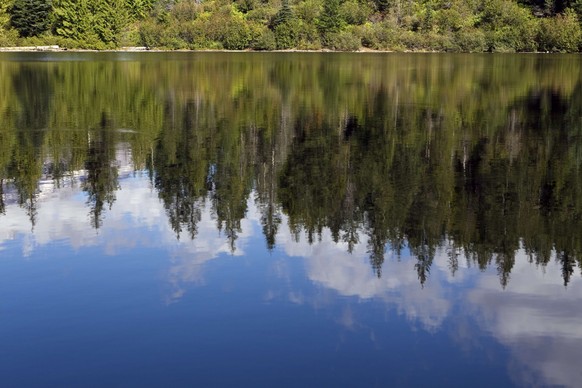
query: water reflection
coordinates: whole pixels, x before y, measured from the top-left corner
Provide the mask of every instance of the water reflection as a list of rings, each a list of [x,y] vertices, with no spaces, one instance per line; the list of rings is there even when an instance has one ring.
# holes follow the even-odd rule
[[[286,301],[296,304],[307,304],[317,310],[337,302],[330,293],[358,300],[359,308],[353,309],[348,306],[333,318],[350,332],[370,331],[372,344],[375,333],[367,324],[361,310],[363,306],[378,302],[405,318],[412,326],[430,333],[449,336],[468,352],[481,352],[484,346],[478,342],[482,331],[489,333],[508,349],[513,360],[507,370],[518,385],[542,384],[576,386],[580,374],[577,364],[582,337],[577,306],[582,302],[582,279],[575,277],[566,289],[560,281],[561,268],[557,260],[550,260],[543,271],[529,260],[526,250],[520,249],[516,252],[511,282],[501,294],[497,272],[493,269],[483,272],[471,266],[472,260],[458,253],[458,266],[453,274],[450,267],[452,242],[435,250],[430,279],[423,288],[419,287],[414,256],[404,248],[399,254],[392,250],[385,251],[384,270],[380,278],[370,269],[368,245],[364,242],[355,243],[350,254],[347,242],[336,243],[329,229],[324,230],[316,241],[310,242],[307,235],[297,236],[289,226],[289,220],[284,214],[277,237],[279,250],[272,254],[271,272],[281,284],[264,294],[265,301]],[[64,240],[77,250],[87,246],[100,246],[106,255],[114,255],[126,248],[149,248],[162,247],[168,251],[170,264],[164,275],[164,302],[171,303],[178,302],[191,287],[206,284],[204,265],[231,252],[229,236],[216,233],[216,221],[209,203],[202,207],[196,240],[182,239],[177,243],[174,232],[167,221],[165,210],[147,176],[140,173],[136,178],[122,173],[116,202],[101,226],[100,233],[91,233],[92,225],[87,218],[85,200],[78,195],[79,189],[64,188],[48,192],[39,200],[39,221],[30,235],[28,215],[15,204],[9,204],[10,224],[2,229],[2,242],[24,234],[23,254],[28,257],[41,245]],[[247,254],[249,246],[261,240],[261,212],[255,201],[249,201],[247,215],[242,222],[234,253],[239,258]],[[317,287],[312,291],[293,278],[286,260],[281,259],[282,255],[305,260],[305,276]]]
[[[169,59],[135,53],[134,61],[62,61],[34,62],[0,61],[0,188],[0,248],[10,240],[21,239],[24,257],[57,239],[76,249],[97,245],[110,255],[128,247],[167,250],[171,263],[165,274],[165,303],[181,300],[192,285],[205,283],[204,267],[210,261],[229,254],[248,260],[259,244],[267,249],[273,259],[271,270],[280,281],[277,288],[265,291],[265,300],[283,298],[292,303],[330,304],[330,293],[365,303],[379,302],[429,333],[446,332],[464,346],[472,346],[477,328],[486,332],[509,349],[515,363],[509,369],[516,382],[574,386],[581,377],[574,363],[580,356],[582,331],[578,329],[581,279],[582,183],[582,84],[579,58],[567,56],[329,55],[171,55]],[[305,257],[305,275],[314,289],[292,279],[288,257]],[[350,330],[359,327],[359,309],[347,307],[335,319]],[[79,59],[91,59],[93,54],[79,54]]]
[[[320,56],[224,56],[216,54],[187,61],[179,57],[167,62],[61,62],[35,63],[3,62],[2,175],[4,198],[15,192],[33,227],[37,221],[38,183],[49,178],[57,188],[82,169],[81,186],[86,193],[91,225],[100,228],[105,210],[114,206],[117,183],[116,145],[126,141],[135,170],[146,167],[177,237],[195,238],[204,204],[210,202],[217,229],[224,232],[233,251],[254,188],[267,247],[274,248],[283,213],[295,235],[305,233],[311,243],[328,228],[335,242],[345,241],[349,253],[359,241],[366,241],[371,266],[380,278],[387,247],[397,253],[408,246],[417,260],[415,268],[420,284],[427,282],[436,250],[452,241],[451,253],[461,251],[481,268],[496,266],[502,286],[507,285],[520,243],[533,261],[545,266],[554,252],[567,285],[580,262],[580,177],[582,88],[579,64],[573,57],[514,56],[510,57],[450,56],[332,56],[330,61]],[[452,272],[458,266],[456,253],[449,258]]]
[[[475,288],[470,291],[467,298],[469,313],[476,314],[479,326],[494,334],[495,338],[510,349],[518,367],[509,369],[514,379],[524,385],[575,386],[579,384],[582,372],[570,363],[571,357],[579,358],[582,341],[582,330],[579,324],[582,317],[578,309],[573,309],[574,303],[581,303],[582,285],[578,277],[569,284],[568,290],[553,280],[560,275],[561,270],[560,265],[548,265],[544,273],[527,262],[527,252],[519,251],[516,256],[516,263],[512,271],[512,280],[504,294],[497,293],[498,284],[492,276],[480,278]]]

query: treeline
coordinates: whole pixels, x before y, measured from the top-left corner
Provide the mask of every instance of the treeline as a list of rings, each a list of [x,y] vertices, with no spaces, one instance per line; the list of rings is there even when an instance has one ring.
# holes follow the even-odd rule
[[[276,248],[278,231],[285,215],[292,233],[314,242],[327,230],[350,251],[358,244],[366,244],[372,268],[381,277],[387,248],[397,252],[409,248],[415,258],[420,283],[426,282],[437,250],[449,249],[451,272],[457,271],[459,256],[480,268],[497,267],[502,285],[508,283],[518,250],[523,249],[540,267],[555,259],[560,263],[565,284],[582,266],[582,66],[577,56],[487,56],[272,54],[199,54],[192,62],[177,54],[164,61],[128,61],[4,62],[0,63],[0,187],[18,193],[18,201],[35,225],[39,179],[50,175],[57,187],[74,179],[70,171],[85,169],[88,176],[77,184],[86,193],[89,221],[98,229],[119,188],[115,150],[119,143],[130,145],[135,169],[147,170],[177,238],[196,238],[203,207],[209,203],[217,226],[235,249],[250,196],[254,196],[268,249]],[[0,220],[5,209],[0,199]]]
[[[0,0],[0,46],[56,44],[68,48],[112,49],[127,46],[143,46],[154,49],[186,49],[271,50],[292,49],[313,50],[326,49],[352,51],[363,49],[405,51],[498,52],[578,52],[582,46],[582,0],[353,0]]]

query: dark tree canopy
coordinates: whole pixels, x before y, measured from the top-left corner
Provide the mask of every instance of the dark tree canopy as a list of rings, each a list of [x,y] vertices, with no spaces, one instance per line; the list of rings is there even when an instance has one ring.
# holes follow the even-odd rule
[[[11,19],[11,25],[18,30],[21,36],[26,37],[38,36],[49,29],[51,24],[50,15],[52,9],[51,0],[16,0],[10,10]]]

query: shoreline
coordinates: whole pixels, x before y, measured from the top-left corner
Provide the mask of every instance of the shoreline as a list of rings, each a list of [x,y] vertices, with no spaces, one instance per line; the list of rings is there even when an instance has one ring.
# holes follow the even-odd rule
[[[44,45],[40,46],[20,46],[0,47],[0,53],[9,52],[19,53],[30,52],[39,52],[43,53],[56,52],[86,52],[97,53],[101,52],[120,53],[143,53],[147,52],[158,53],[171,53],[175,52],[192,53],[376,53],[380,54],[389,53],[414,53],[425,54],[429,53],[440,54],[494,54],[490,52],[458,52],[436,51],[410,50],[397,51],[393,50],[378,50],[367,48],[362,48],[356,51],[345,51],[325,49],[310,50],[302,49],[266,50],[254,50],[250,49],[242,50],[210,49],[201,49],[197,50],[187,49],[162,49],[142,47],[138,46],[122,47],[115,49],[103,49],[105,50],[74,48],[70,49],[56,45]],[[525,52],[497,53],[498,54],[553,54],[549,52],[537,51]],[[555,54],[582,54],[579,52],[571,53],[552,53]]]
[[[243,50],[211,49],[163,49],[142,47],[138,46],[122,47],[115,49],[106,49],[102,50],[94,49],[72,48],[72,49],[61,47],[57,45],[44,45],[40,46],[20,46],[0,47],[0,52],[221,52],[234,53],[255,52],[259,53],[264,52],[276,52],[284,53],[288,52],[313,53],[337,52],[362,53],[382,53],[397,52],[392,50],[376,50],[365,48],[355,51],[344,51],[325,49],[312,50],[298,49],[270,50],[253,50],[249,49]],[[427,52],[437,52],[435,51],[424,51]],[[409,51],[412,52],[421,52],[419,51]]]

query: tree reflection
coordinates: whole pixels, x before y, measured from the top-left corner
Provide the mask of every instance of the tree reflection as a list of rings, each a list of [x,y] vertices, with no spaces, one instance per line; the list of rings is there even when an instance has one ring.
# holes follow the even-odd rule
[[[48,120],[48,113],[51,108],[51,96],[53,92],[53,79],[45,68],[31,64],[23,64],[18,70],[12,74],[12,87],[16,98],[13,105],[14,115],[9,115],[7,124],[15,133],[12,144],[12,151],[8,174],[12,179],[18,194],[18,204],[25,209],[33,229],[37,221],[37,199],[39,180],[41,179],[43,162],[39,157],[38,150],[43,143]]]
[[[87,194],[92,226],[100,228],[105,208],[113,206],[119,183],[116,148],[123,141],[132,151],[134,169],[147,168],[177,238],[196,238],[204,204],[210,204],[216,226],[234,252],[252,193],[268,250],[274,249],[285,217],[292,234],[314,244],[327,229],[336,243],[343,243],[351,253],[358,244],[365,244],[372,271],[380,278],[389,257],[411,252],[420,284],[427,282],[438,249],[446,249],[452,274],[458,269],[461,254],[480,269],[496,268],[503,288],[509,283],[517,251],[523,248],[533,262],[543,267],[553,258],[562,265],[565,285],[582,262],[582,122],[582,86],[579,62],[567,58],[557,61],[543,57],[363,56],[357,62],[348,56],[275,56],[221,57],[210,54],[196,61],[138,62],[35,64],[0,63],[3,72],[11,77],[0,79],[0,92],[16,98],[0,100],[0,179],[2,186],[1,214],[8,191],[15,189],[34,226],[39,179],[50,177],[57,186],[75,171],[85,170],[81,187]]]
[[[87,174],[82,186],[83,190],[88,194],[87,202],[90,208],[90,215],[91,225],[96,229],[101,227],[103,219],[103,212],[107,205],[110,209],[116,198],[115,191],[119,189],[118,180],[118,169],[116,165],[115,150],[115,142],[112,141],[113,133],[108,119],[104,112],[98,130],[89,132],[88,147],[85,167]]]
[[[201,208],[210,186],[208,179],[211,162],[208,157],[209,148],[204,146],[207,142],[212,144],[213,138],[207,133],[202,133],[196,130],[195,122],[196,118],[194,105],[189,102],[183,112],[167,115],[170,119],[165,123],[157,144],[152,160],[152,165],[148,166],[154,176],[154,182],[160,198],[163,202],[170,224],[178,239],[185,229],[191,239],[196,237],[201,216]],[[166,110],[175,110],[175,106],[167,105]]]

